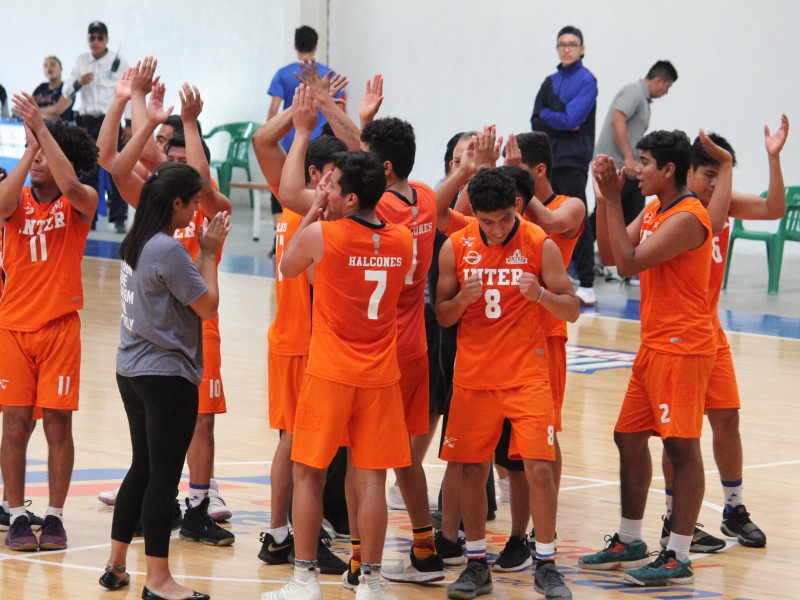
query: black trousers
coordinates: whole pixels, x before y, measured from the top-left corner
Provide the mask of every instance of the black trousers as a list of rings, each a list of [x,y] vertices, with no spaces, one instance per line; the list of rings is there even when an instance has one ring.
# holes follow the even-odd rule
[[[589,288],[593,287],[595,275],[594,270],[594,232],[590,220],[586,218],[584,229],[574,249],[572,259],[576,264],[580,281],[580,286]],[[551,183],[555,193],[580,198],[586,206],[586,187],[588,175],[588,170],[569,167],[559,167],[552,170]]]
[[[112,223],[123,223],[126,221],[128,212],[128,205],[121,196],[116,186],[109,175],[111,186],[108,192],[108,221]],[[93,139],[97,140],[105,115],[97,117],[86,115],[81,115],[78,121],[79,126],[86,130],[92,137]],[[96,190],[99,190],[99,166],[92,171],[85,173],[81,178],[81,182],[92,187]],[[106,198],[100,198],[98,202],[105,202]],[[96,213],[93,220],[93,226],[97,219]],[[118,138],[122,135],[120,127]]]
[[[144,527],[145,555],[167,559],[176,491],[195,426],[198,412],[198,387],[181,376],[152,376],[126,377],[117,374],[117,382],[129,423],[132,451],[132,462],[118,493],[113,516],[111,536],[113,540],[129,544],[140,518]]]

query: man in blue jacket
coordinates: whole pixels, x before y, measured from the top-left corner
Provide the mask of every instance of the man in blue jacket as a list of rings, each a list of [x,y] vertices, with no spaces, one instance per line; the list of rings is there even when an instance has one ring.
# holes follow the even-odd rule
[[[544,81],[536,97],[531,122],[533,131],[543,131],[548,135],[553,152],[552,187],[556,193],[577,197],[586,203],[586,188],[589,165],[594,156],[595,122],[597,83],[592,73],[583,66],[582,59],[584,54],[583,35],[580,29],[568,25],[559,31],[556,45],[560,61],[556,72]],[[594,262],[593,233],[587,224],[572,254],[578,270],[580,286],[576,292],[582,305],[592,306],[597,303],[593,288],[594,278]]]

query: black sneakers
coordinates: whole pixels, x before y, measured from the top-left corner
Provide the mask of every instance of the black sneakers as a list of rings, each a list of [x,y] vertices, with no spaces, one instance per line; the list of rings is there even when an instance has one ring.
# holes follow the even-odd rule
[[[227,546],[233,544],[235,540],[234,534],[218,525],[207,513],[210,498],[206,497],[198,506],[192,508],[186,498],[186,508],[179,534],[180,538],[187,541],[200,541],[208,545],[221,546]]]
[[[465,541],[461,538],[454,542],[445,537],[441,531],[436,531],[434,538],[437,553],[441,558],[444,565],[456,566],[464,564],[466,561],[464,554],[465,549],[464,547]]]
[[[180,529],[183,521],[183,514],[181,509],[179,500],[176,497],[171,527],[172,531]],[[143,526],[141,520],[140,520],[134,532],[134,537],[142,537],[144,534]]]
[[[750,514],[746,509],[744,505],[738,505],[729,512],[723,514],[724,518],[721,525],[721,530],[724,535],[731,537],[735,537],[741,545],[749,547],[764,547],[766,544],[766,536],[763,531],[754,524],[749,518]]]
[[[698,522],[694,530],[690,548],[690,552],[697,553],[711,553],[716,552],[726,547],[726,542],[707,533],[701,529],[702,524]],[[671,531],[671,520],[663,516],[663,524],[660,541],[661,548],[667,548]]]
[[[533,563],[527,536],[520,537],[510,536],[504,548],[493,565],[492,570],[496,572],[512,572],[521,571]]]
[[[276,543],[274,537],[270,534],[266,532],[262,532],[260,538],[262,543],[262,547],[257,557],[263,562],[270,565],[285,564],[290,562],[289,556],[293,549],[294,538],[292,533],[288,534],[287,538],[280,543]]]

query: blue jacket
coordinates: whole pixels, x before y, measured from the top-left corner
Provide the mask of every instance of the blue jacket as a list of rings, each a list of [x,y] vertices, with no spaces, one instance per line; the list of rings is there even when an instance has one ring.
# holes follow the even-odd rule
[[[536,97],[531,122],[532,130],[547,132],[553,152],[553,168],[564,167],[587,169],[593,157],[594,151],[597,82],[592,73],[583,66],[581,59],[565,69],[559,64],[557,72],[547,78],[543,83]]]

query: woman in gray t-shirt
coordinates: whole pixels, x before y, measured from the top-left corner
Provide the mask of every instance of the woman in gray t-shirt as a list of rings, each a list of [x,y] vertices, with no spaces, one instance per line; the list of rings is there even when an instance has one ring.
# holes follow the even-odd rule
[[[125,571],[127,550],[140,519],[144,530],[147,575],[142,597],[153,599],[183,595],[196,600],[209,597],[181,586],[171,576],[168,563],[168,550],[175,493],[194,429],[198,410],[198,387],[203,373],[201,319],[212,319],[217,313],[219,297],[215,259],[230,227],[227,213],[218,213],[198,235],[200,253],[193,263],[186,248],[171,235],[176,229],[187,227],[198,206],[202,183],[199,173],[191,167],[180,163],[164,163],[149,177],[143,188],[132,227],[121,245],[121,339],[117,355],[117,382],[129,423],[133,457],[131,466],[117,494],[111,532],[112,544],[110,558],[99,584],[111,590],[129,584],[130,577]]]

